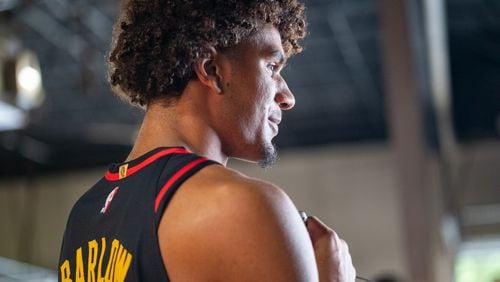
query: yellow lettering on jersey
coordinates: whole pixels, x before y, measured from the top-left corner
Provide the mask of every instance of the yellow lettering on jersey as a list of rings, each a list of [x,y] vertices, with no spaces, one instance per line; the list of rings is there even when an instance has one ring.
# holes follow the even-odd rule
[[[114,271],[113,273],[114,265],[118,249],[120,245],[120,242],[116,239],[114,239],[112,243],[111,250],[108,261],[105,277],[105,281],[108,282],[113,282],[113,277]]]
[[[119,179],[125,178],[127,176],[128,164],[124,164],[119,167]]]
[[[101,239],[101,253],[98,265],[97,281],[100,282],[104,282],[104,278],[102,275],[102,268],[103,258],[105,253],[106,247],[106,239],[107,238],[103,237]]]
[[[81,247],[77,249],[76,254],[76,266],[75,281],[78,282],[85,282],[84,271],[83,257],[82,253],[82,249]]]
[[[88,282],[120,282],[125,281],[132,260],[132,256],[118,240],[114,239],[111,244],[109,254],[107,257],[107,263],[103,264],[106,251],[106,238],[102,236],[100,245],[97,240],[88,241],[88,255],[86,265],[83,258],[83,250],[80,246],[75,253],[75,269],[74,276],[75,282],[87,281]],[[65,260],[60,266],[60,282],[73,282],[71,277],[72,272],[71,265],[69,260]],[[103,269],[106,269],[104,275],[103,274]]]
[[[126,275],[131,263],[132,257],[132,256],[121,244],[120,247],[115,263],[115,268],[114,275],[115,281],[125,281]]]
[[[71,272],[69,260],[65,260],[60,267],[60,272],[61,282],[72,282],[72,279],[70,278],[71,274]]]
[[[99,250],[98,248],[98,244],[96,240],[93,240],[88,242],[88,261],[87,268],[88,266],[87,275],[87,282],[96,282],[96,277],[95,270],[97,263],[97,259]]]

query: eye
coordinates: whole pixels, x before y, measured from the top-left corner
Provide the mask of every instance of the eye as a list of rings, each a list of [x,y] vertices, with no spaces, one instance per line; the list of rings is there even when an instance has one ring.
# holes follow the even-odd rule
[[[281,63],[271,63],[268,65],[268,69],[272,72],[273,75],[277,73],[281,73],[280,72],[282,69],[284,65]]]

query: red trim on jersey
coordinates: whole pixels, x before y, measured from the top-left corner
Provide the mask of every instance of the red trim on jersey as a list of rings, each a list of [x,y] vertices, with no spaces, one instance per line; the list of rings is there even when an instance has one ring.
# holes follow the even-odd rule
[[[161,189],[155,199],[155,204],[154,208],[155,214],[164,196],[169,189],[178,179],[184,175],[190,170],[197,165],[208,160],[205,158],[201,157],[187,164],[175,173],[166,183]]]
[[[127,169],[126,177],[127,177],[135,173],[141,169],[155,161],[159,158],[170,154],[176,153],[185,154],[190,152],[183,148],[169,148],[171,149],[166,149],[156,153],[146,159],[140,163],[134,166]],[[120,172],[114,173],[113,173],[108,170],[105,175],[106,180],[111,181],[115,181],[120,180],[119,173]]]

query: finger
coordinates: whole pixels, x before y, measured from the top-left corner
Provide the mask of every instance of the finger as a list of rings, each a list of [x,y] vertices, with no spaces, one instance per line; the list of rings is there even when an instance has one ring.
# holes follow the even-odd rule
[[[306,222],[306,226],[312,241],[315,242],[320,237],[325,235],[329,233],[328,229],[330,229],[316,217],[314,216],[309,216]]]
[[[343,245],[343,249],[344,247],[343,253],[344,251],[344,256],[347,258],[348,262],[351,267],[354,267],[352,261],[352,257],[350,253],[348,244],[343,240],[342,239]]]
[[[346,253],[349,253],[349,247],[346,241],[342,239],[339,239],[341,243],[341,244],[344,249]]]
[[[313,244],[319,239],[323,237],[332,237],[329,239],[333,239],[334,244],[338,246],[340,238],[338,236],[335,231],[330,228],[315,216],[309,216],[306,223],[306,226],[310,236],[313,243]]]

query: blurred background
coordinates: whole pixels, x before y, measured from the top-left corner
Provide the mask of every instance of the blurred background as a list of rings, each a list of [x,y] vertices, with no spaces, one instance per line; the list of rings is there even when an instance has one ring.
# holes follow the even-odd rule
[[[297,100],[295,109],[286,113],[276,142],[280,150],[280,161],[276,167],[264,170],[247,163],[232,161],[229,165],[247,174],[277,183],[288,192],[299,208],[319,217],[337,231],[348,243],[359,275],[377,281],[426,281],[492,282],[500,280],[500,0],[306,0],[310,36],[304,41],[305,51],[291,60],[284,74]],[[57,277],[57,263],[63,231],[70,209],[79,196],[104,175],[107,163],[125,160],[142,118],[142,110],[129,106],[112,94],[106,81],[105,62],[118,0],[0,0],[0,281],[54,281]]]

